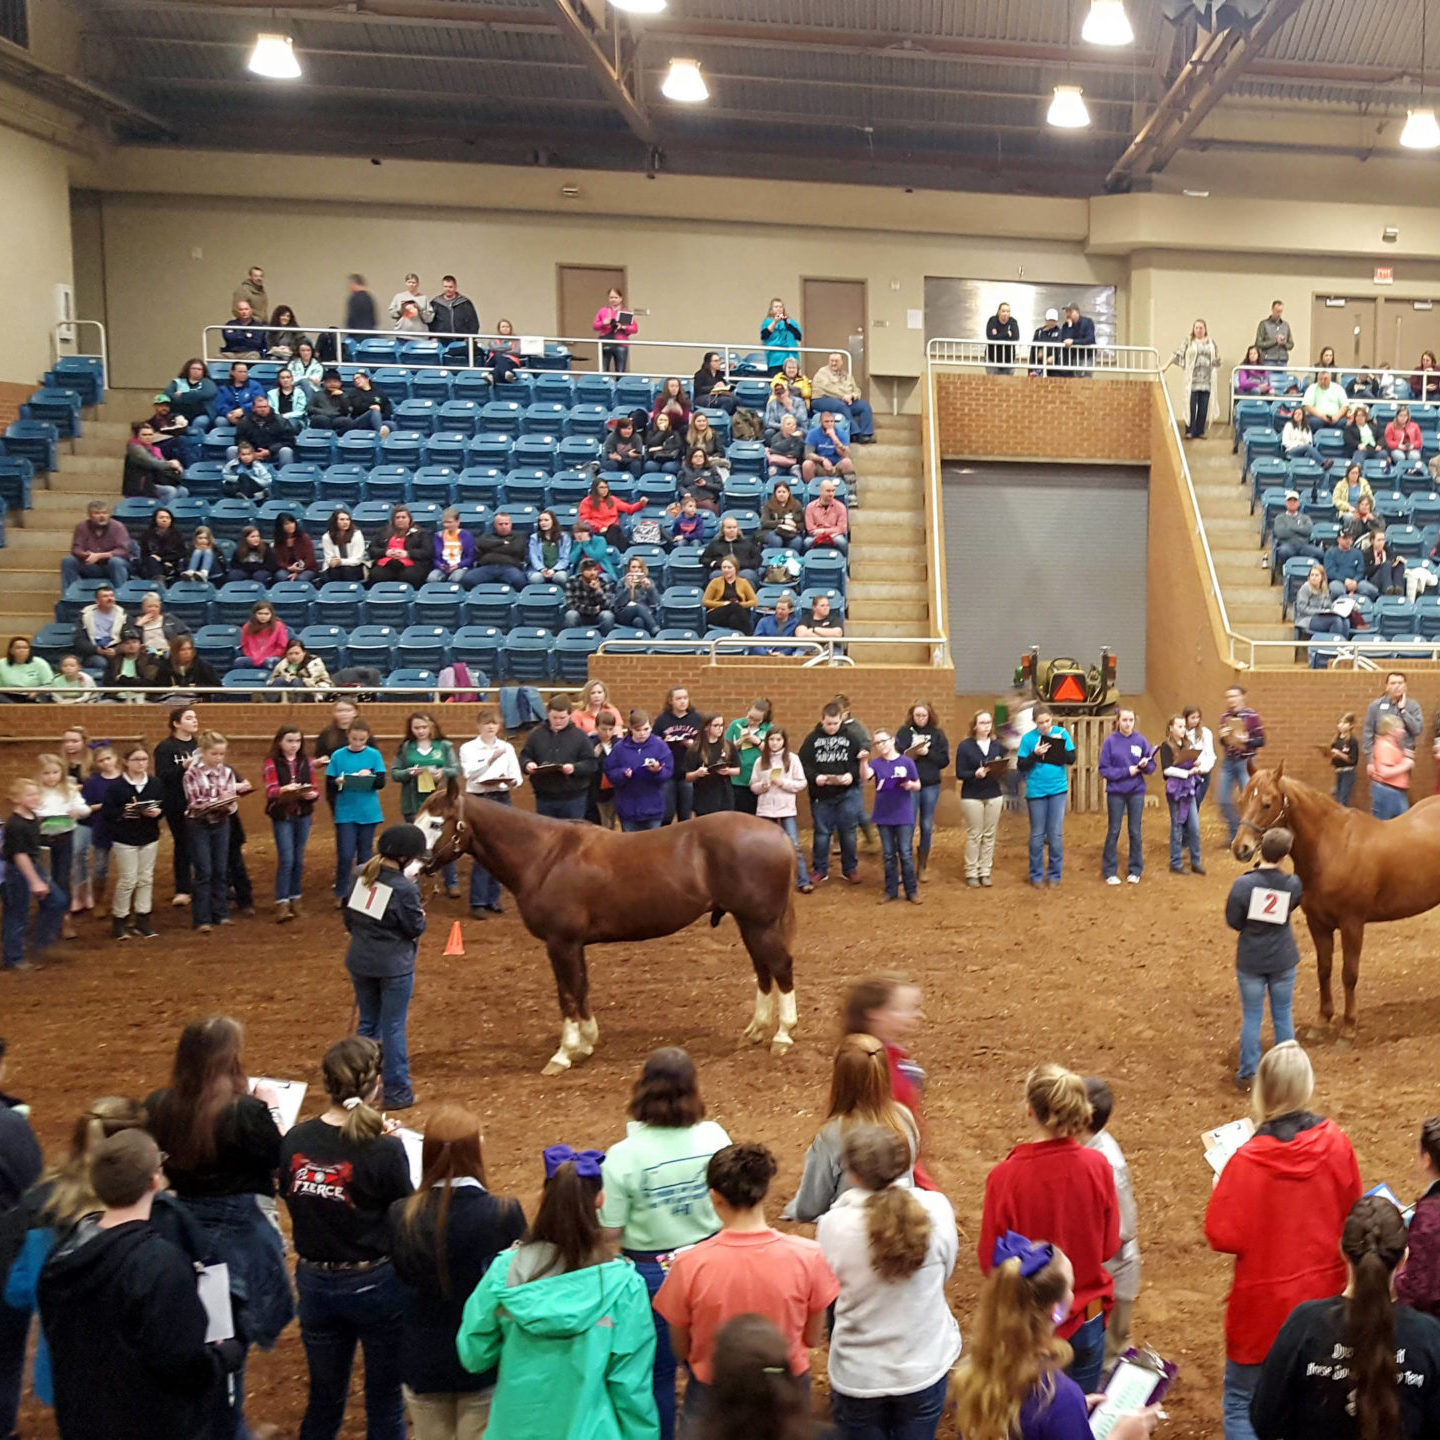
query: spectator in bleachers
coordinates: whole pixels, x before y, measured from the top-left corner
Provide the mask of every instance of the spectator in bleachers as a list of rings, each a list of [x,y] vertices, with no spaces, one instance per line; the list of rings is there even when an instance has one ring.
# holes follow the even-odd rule
[[[148,421],[138,421],[131,424],[131,438],[126,444],[121,494],[127,498],[152,498],[168,505],[178,496],[186,493],[183,486],[178,484],[183,468],[179,460],[165,459],[160,452],[157,434]]]
[[[228,382],[217,389],[214,405],[214,415],[233,426],[238,424],[250,410],[256,398],[265,394],[264,388],[249,375],[249,366],[242,361],[231,364]]]
[[[1352,408],[1350,417],[1344,428],[1345,450],[1352,460],[1359,462],[1386,458],[1386,452],[1380,444],[1384,436],[1371,422],[1368,409],[1362,402]]]
[[[1013,318],[1009,302],[1000,302],[995,315],[987,319],[985,332],[988,343],[986,353],[987,374],[1010,374],[1017,361],[1018,343],[1020,337],[1018,321]]]
[[[220,355],[248,361],[264,359],[267,348],[262,314],[258,318],[247,300],[237,300],[233,307],[233,322],[223,327]]]
[[[832,547],[842,554],[848,553],[848,510],[845,504],[836,498],[836,485],[834,479],[821,480],[819,496],[805,507],[804,517],[806,534],[801,549],[808,551],[819,545]]]
[[[161,391],[153,399],[153,412],[149,422],[157,437],[155,443],[162,458],[177,461],[182,468],[198,461],[202,453],[201,443],[196,434],[192,434],[189,419],[175,411],[169,393]]]
[[[346,393],[346,399],[352,421],[362,428],[365,424],[369,424],[378,431],[382,438],[388,435],[389,429],[387,424],[392,408],[389,398],[374,385],[368,370],[361,369],[356,371],[350,388]]]
[[[803,471],[805,448],[804,435],[794,415],[787,410],[780,418],[779,430],[766,435],[766,458],[772,475],[800,475]]]
[[[270,315],[267,337],[267,357],[287,364],[294,356],[299,343],[305,336],[299,328],[292,308],[286,305],[278,305]],[[256,311],[258,316],[264,311]]]
[[[125,627],[125,613],[115,602],[115,588],[111,585],[102,585],[95,593],[95,599],[81,609],[70,648],[83,660],[94,660],[95,656],[108,661],[120,641],[120,633]]]
[[[712,464],[727,474],[730,467],[724,453],[724,446],[704,412],[693,412],[685,432],[685,450],[688,455],[698,448],[703,449]]]
[[[79,657],[69,653],[61,658],[53,683],[55,703],[84,703],[96,698],[94,678],[82,669]]]
[[[660,613],[660,595],[650,576],[648,565],[641,556],[633,556],[629,560],[615,593],[616,620],[619,625],[641,628],[653,636],[660,630],[656,619]]]
[[[524,358],[520,350],[520,341],[515,335],[512,321],[502,317],[496,323],[496,337],[493,346],[484,353],[480,362],[492,372],[491,378],[493,383],[509,383],[518,369],[523,368]]]
[[[797,355],[788,355],[775,379],[783,380],[788,387],[792,395],[798,395],[808,406],[811,396],[811,387],[810,380],[804,374],[800,367],[800,361]]]
[[[243,301],[250,305],[254,313],[261,315],[269,312],[268,296],[264,284],[264,269],[258,265],[250,267],[246,278],[239,283],[232,294],[232,305]]]
[[[1422,458],[1423,441],[1419,426],[1411,418],[1411,413],[1408,405],[1400,405],[1393,420],[1386,425],[1384,432],[1384,448],[1396,466],[1417,462]]]
[[[795,635],[798,622],[795,612],[795,597],[788,590],[776,598],[774,611],[762,615],[756,625],[753,633],[756,638],[765,637],[785,638]],[[778,646],[756,650],[752,653],[759,655],[782,655],[792,653],[791,648]]]
[[[624,501],[612,495],[608,481],[597,476],[592,483],[590,493],[580,501],[577,511],[578,519],[584,521],[595,535],[622,549],[627,541],[619,518],[621,514],[632,514],[644,508],[648,498],[641,494],[635,501]]]
[[[54,684],[54,673],[47,661],[33,654],[30,639],[18,635],[9,642],[4,660],[0,662],[0,687],[25,688],[35,691],[48,688]],[[47,697],[34,693],[22,695],[3,695],[3,701],[8,703],[36,701]]]
[[[1297,628],[1312,635],[1333,634],[1348,639],[1351,633],[1350,620],[1331,611],[1332,596],[1324,565],[1317,562],[1311,566],[1306,580],[1297,590],[1294,602],[1294,621]]]
[[[1307,1055],[1293,1039],[1274,1045],[1258,1064],[1252,1102],[1258,1130],[1227,1162],[1212,1191],[1206,1210],[1205,1235],[1212,1250],[1236,1256],[1233,1283],[1227,1305],[1223,1411],[1225,1440],[1253,1440],[1250,1405],[1266,1355],[1294,1306],[1338,1292],[1346,1282],[1346,1266],[1337,1244],[1350,1209],[1363,1190],[1351,1143],[1335,1123],[1310,1112],[1315,1077]],[[1272,1217],[1282,1215],[1287,1223],[1278,1226]]]
[[[672,423],[668,413],[662,412],[653,419],[644,439],[644,455],[643,474],[660,473],[677,475],[681,467],[684,451],[684,439],[682,434]]]
[[[1086,373],[1093,367],[1096,341],[1094,319],[1082,315],[1077,304],[1071,302],[1066,305],[1064,322],[1060,329],[1061,353],[1062,364],[1069,370]]]
[[[111,517],[110,508],[103,500],[93,500],[88,503],[86,519],[75,527],[70,553],[61,560],[61,579],[63,589],[81,579],[108,579],[113,586],[123,585],[129,578],[130,537],[123,523]]]
[[[393,327],[398,334],[418,335],[429,335],[429,327],[421,315],[417,304],[413,299],[404,301],[401,314]]]
[[[258,526],[248,525],[242,529],[225,571],[224,582],[256,581],[266,586],[270,584],[276,567],[271,549],[264,541]]]
[[[1272,388],[1268,372],[1262,368],[1263,363],[1258,346],[1252,345],[1247,350],[1244,361],[1236,370],[1234,380],[1236,391],[1243,395],[1250,396],[1270,395]]]
[[[615,622],[614,612],[615,598],[609,582],[594,558],[587,555],[580,560],[578,570],[566,583],[566,611],[563,618],[565,628],[594,627],[607,634]]]
[[[696,495],[687,492],[679,502],[678,507],[672,506],[668,524],[670,539],[677,545],[699,545],[703,538],[705,529],[704,518],[700,515]]]
[[[1374,600],[1378,592],[1365,578],[1366,562],[1364,552],[1355,546],[1353,538],[1348,530],[1342,530],[1336,545],[1326,550],[1324,561],[1325,572],[1330,584],[1330,592],[1333,598],[1357,594]]]
[[[724,362],[719,352],[707,351],[692,380],[692,394],[695,407],[705,406],[723,410],[726,414],[733,413],[736,404],[732,389],[726,376]]]
[[[725,474],[701,446],[695,446],[689,453],[678,477],[682,498],[693,500],[697,505],[715,515],[719,514]]]
[[[1405,578],[1405,561],[1388,550],[1387,538],[1384,528],[1377,528],[1371,532],[1367,544],[1362,543],[1359,548],[1367,555],[1366,570],[1366,579],[1380,595],[1402,595],[1406,593]]]
[[[198,526],[192,534],[191,545],[181,577],[186,580],[211,582],[218,576],[223,561],[215,546],[213,534],[208,526]]]
[[[217,387],[207,374],[204,361],[196,357],[186,361],[175,378],[168,383],[165,390],[172,398],[172,409],[185,418],[196,433],[202,432],[210,423],[212,407],[217,398]]]
[[[1362,369],[1345,382],[1346,393],[1353,400],[1362,400],[1371,401],[1384,398],[1381,385],[1371,371]]]
[[[783,419],[788,416],[793,419],[796,429],[802,432],[808,427],[808,411],[804,400],[796,393],[791,391],[783,379],[777,378],[772,384],[769,398],[762,416],[763,438],[767,446],[781,433]]]
[[[1301,410],[1297,407],[1283,426],[1281,437],[1281,447],[1284,457],[1288,461],[1303,459],[1313,460],[1327,470],[1333,466],[1333,459],[1327,457],[1315,446],[1312,432],[1305,423]]]
[[[149,591],[142,597],[139,612],[130,622],[140,633],[143,645],[150,654],[164,655],[168,653],[173,639],[189,633],[189,628],[179,617],[163,614],[161,597],[157,591]]]
[[[795,635],[799,638],[828,640],[844,638],[844,625],[839,617],[832,615],[832,606],[829,596],[823,593],[815,596],[811,603],[811,610],[808,620],[803,618],[796,628]]]
[[[828,411],[845,415],[850,423],[850,435],[854,443],[866,444],[874,442],[874,425],[872,407],[861,395],[857,384],[842,352],[831,352],[826,365],[817,370],[812,382],[811,411],[818,413]]]
[[[332,367],[324,369],[320,389],[310,396],[308,402],[308,418],[311,427],[343,434],[357,427],[352,419],[340,372]],[[373,429],[377,426],[367,415],[365,426]]]
[[[1293,335],[1289,323],[1283,319],[1283,301],[1275,300],[1272,304],[1270,314],[1259,323],[1254,341],[1259,350],[1262,364],[1269,366],[1283,366],[1287,364],[1294,345]]]
[[[168,653],[160,659],[153,683],[157,690],[169,692],[166,698],[179,699],[175,692],[193,691],[197,687],[219,687],[221,682],[213,667],[199,656],[192,636],[186,633],[174,637],[170,642]],[[208,700],[218,698],[211,695],[193,697]]]
[[[324,368],[316,356],[314,345],[307,339],[301,339],[297,345],[295,356],[283,367],[293,378],[306,395],[307,399],[320,388],[323,380]]]
[[[284,424],[289,426],[293,436],[307,425],[308,397],[305,389],[297,383],[294,372],[287,368],[279,371],[276,378],[276,386],[267,392],[268,405],[273,415]]]
[[[147,698],[143,692],[154,685],[158,674],[159,663],[152,654],[145,650],[139,630],[132,625],[128,625],[120,631],[118,642],[107,659],[104,673],[100,682],[102,689],[112,692],[105,697],[125,703],[140,703]]]
[[[637,434],[635,419],[626,414],[618,419],[606,437],[603,452],[603,464],[606,469],[626,473],[637,479],[645,472],[645,447],[643,439]]]
[[[845,442],[837,426],[834,412],[821,411],[817,417],[818,423],[808,431],[805,438],[806,456],[802,466],[802,476],[807,483],[818,478],[839,475],[854,476],[855,468],[850,456],[850,447]]]
[[[565,533],[551,510],[545,510],[540,513],[527,547],[528,580],[533,584],[549,584],[564,585],[569,577],[572,545],[570,536]]]
[[[396,320],[401,318],[407,304],[413,304],[416,308],[419,318],[428,326],[434,316],[433,308],[428,298],[420,289],[418,276],[412,272],[405,276],[403,289],[395,294],[388,307],[389,317]]]
[[[249,441],[255,453],[256,458],[273,470],[294,462],[293,444],[296,437],[294,425],[288,418],[278,415],[272,406],[267,392],[254,397],[250,410],[236,425],[236,442]],[[236,447],[231,447],[226,458],[234,459]]]
[[[1322,369],[1304,391],[1301,402],[1306,423],[1313,433],[1326,428],[1344,428],[1350,408],[1344,388],[1334,381],[1331,370]]]
[[[377,327],[377,318],[374,297],[367,289],[364,277],[356,272],[348,276],[348,284],[344,329],[348,331],[374,331]]]
[[[804,510],[799,501],[795,499],[790,484],[782,478],[776,484],[774,490],[761,507],[760,540],[762,548],[768,548],[772,543],[796,550],[804,550]]]
[[[338,506],[331,516],[322,544],[320,583],[339,581],[351,582],[364,580],[367,567],[367,550],[363,534],[355,527],[350,511]]]
[[[1299,493],[1293,489],[1285,491],[1284,510],[1274,518],[1271,536],[1271,584],[1275,583],[1288,560],[1303,556],[1319,559],[1323,557],[1323,548],[1312,541],[1314,519],[1301,510]]]
[[[462,583],[468,587],[490,583],[507,584],[518,590],[523,589],[527,582],[525,566],[528,558],[525,538],[514,531],[512,516],[502,511],[495,515],[490,532],[475,539],[475,567],[464,575]]]
[[[798,322],[788,315],[783,300],[776,296],[771,302],[767,316],[760,326],[759,334],[760,342],[766,348],[765,359],[769,372],[774,375],[782,371],[788,359],[795,359],[799,364],[799,347],[803,339],[802,331]]]
[[[275,614],[272,606],[266,601],[259,601],[252,606],[250,617],[241,628],[239,651],[257,669],[270,669],[274,661],[283,658],[289,638],[286,626]]]
[[[1204,319],[1197,319],[1192,326],[1192,333],[1166,364],[1165,369],[1178,364],[1184,371],[1186,392],[1189,399],[1189,418],[1186,439],[1204,438],[1209,415],[1213,378],[1220,365],[1220,356],[1214,341],[1208,335],[1208,328]]]
[[[1335,484],[1332,497],[1338,520],[1344,525],[1350,518],[1362,500],[1371,508],[1366,517],[1373,511],[1374,497],[1369,481],[1364,478],[1360,464],[1353,462],[1347,466],[1344,477]]]
[[[418,589],[428,578],[433,552],[432,540],[415,523],[408,507],[402,504],[394,507],[389,524],[384,532],[370,542],[371,561],[368,583],[372,585],[385,581],[405,582]]]
[[[707,585],[702,598],[709,625],[731,629],[748,636],[753,628],[753,612],[757,602],[755,592],[749,581],[741,578],[734,556],[726,556],[721,560],[719,572]]]
[[[598,568],[613,582],[617,577],[616,561],[608,543],[602,535],[596,534],[588,521],[578,520],[572,530],[572,555],[571,559],[572,577],[574,568],[584,557],[594,560]]]
[[[303,531],[292,513],[285,512],[276,517],[271,546],[276,581],[313,581],[317,567],[313,543],[309,535]]]
[[[187,552],[183,535],[175,525],[171,510],[163,506],[153,513],[150,524],[141,537],[139,545],[138,573],[142,578],[161,581],[168,584],[180,578]]]
[[[612,370],[618,374],[624,373],[628,364],[629,340],[639,330],[634,314],[626,304],[620,290],[612,287],[607,294],[607,303],[598,310],[592,322],[592,330],[606,342],[601,346],[602,360],[601,371]]]
[[[243,498],[258,502],[268,499],[274,476],[269,465],[257,458],[253,443],[247,439],[233,447],[236,454],[225,463],[222,473],[222,490],[226,496]]]
[[[1423,401],[1440,399],[1440,372],[1434,351],[1424,351],[1416,368],[1418,373],[1412,376],[1410,383],[1416,399]]]
[[[458,508],[450,507],[442,513],[441,524],[433,538],[431,549],[431,568],[426,579],[438,583],[463,583],[465,574],[475,565],[476,542],[472,532],[461,527]]]
[[[688,426],[692,412],[690,399],[679,379],[673,376],[666,379],[655,399],[650,412],[651,422],[660,414],[669,415],[672,426],[681,431]]]
[[[733,558],[739,574],[753,586],[758,585],[761,560],[759,547],[755,541],[744,536],[741,532],[738,518],[731,512],[722,517],[719,534],[704,548],[701,559],[713,576],[726,556]]]
[[[1321,370],[1327,370],[1333,373],[1336,372],[1338,364],[1334,347],[1326,345],[1322,348],[1315,367],[1316,374]]]

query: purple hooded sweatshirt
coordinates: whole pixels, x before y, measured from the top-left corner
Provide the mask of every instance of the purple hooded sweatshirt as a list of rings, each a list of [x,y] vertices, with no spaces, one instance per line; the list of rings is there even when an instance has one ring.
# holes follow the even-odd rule
[[[1143,735],[1136,731],[1127,737],[1115,729],[1103,742],[1098,763],[1099,774],[1106,780],[1108,794],[1120,796],[1144,793],[1146,786],[1146,776],[1155,769],[1155,751]],[[1139,773],[1133,776],[1128,773],[1132,764],[1140,767]]]
[[[652,733],[643,743],[638,743],[627,736],[616,741],[604,764],[606,774],[614,788],[616,814],[622,821],[662,819],[665,811],[665,786],[675,767],[669,746]],[[646,769],[644,763],[647,758],[660,762],[659,769]],[[624,773],[627,769],[632,772],[628,778]]]

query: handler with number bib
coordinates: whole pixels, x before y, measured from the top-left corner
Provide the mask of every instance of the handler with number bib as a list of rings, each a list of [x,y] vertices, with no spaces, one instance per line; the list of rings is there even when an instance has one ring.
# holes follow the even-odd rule
[[[1237,981],[1243,1010],[1236,1084],[1247,1091],[1261,1059],[1261,1033],[1266,993],[1269,997],[1274,1043],[1294,1039],[1292,1000],[1299,957],[1290,919],[1304,892],[1300,877],[1277,867],[1290,852],[1294,838],[1289,829],[1272,828],[1263,835],[1260,864],[1234,882],[1226,904],[1226,923],[1239,933],[1236,957]]]

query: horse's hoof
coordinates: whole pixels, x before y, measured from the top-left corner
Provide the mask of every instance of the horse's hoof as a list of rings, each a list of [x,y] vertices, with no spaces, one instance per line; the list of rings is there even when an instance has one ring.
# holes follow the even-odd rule
[[[563,1059],[559,1057],[554,1057],[543,1067],[541,1074],[546,1077],[553,1077],[564,1073],[570,1068],[571,1062],[567,1059]]]
[[[773,1058],[785,1058],[794,1043],[792,1037],[786,1035],[776,1034],[771,1041],[771,1053]]]
[[[1305,1032],[1305,1040],[1312,1042],[1319,1042],[1329,1037],[1329,1031],[1315,1026],[1307,1028]]]
[[[1354,1043],[1352,1039],[1342,1034],[1334,1041],[1334,1048],[1338,1051],[1348,1051],[1354,1048]]]
[[[752,1044],[763,1044],[767,1037],[766,1028],[753,1021],[743,1032],[743,1039]]]

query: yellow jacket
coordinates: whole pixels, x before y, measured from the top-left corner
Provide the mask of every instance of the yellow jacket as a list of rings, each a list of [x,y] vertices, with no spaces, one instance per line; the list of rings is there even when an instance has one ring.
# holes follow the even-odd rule
[[[715,609],[732,602],[724,599],[725,583],[723,576],[718,575],[708,584],[701,600],[706,609]],[[745,606],[754,606],[757,602],[756,593],[748,580],[738,576],[735,585],[738,603]]]

